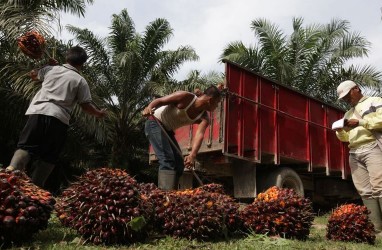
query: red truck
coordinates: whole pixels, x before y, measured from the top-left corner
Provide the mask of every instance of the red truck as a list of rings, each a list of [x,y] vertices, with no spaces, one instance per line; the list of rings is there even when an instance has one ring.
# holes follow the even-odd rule
[[[289,87],[276,82],[229,61],[225,61],[225,86],[228,91],[220,107],[214,112],[210,114],[211,125],[206,132],[203,144],[197,157],[196,172],[201,178],[208,179],[221,180],[227,185],[233,188],[233,195],[237,198],[253,198],[260,192],[274,185],[281,187],[293,188],[302,195],[311,197],[313,201],[323,204],[344,199],[357,199],[358,195],[352,183],[348,161],[348,150],[347,145],[339,141],[331,127],[333,122],[342,118],[344,111],[329,104],[308,96]],[[180,128],[176,132],[176,137],[185,156],[191,149],[192,142],[197,125]],[[181,181],[182,188],[193,187],[193,175],[187,171]],[[150,150],[150,161],[155,159],[154,153]]]

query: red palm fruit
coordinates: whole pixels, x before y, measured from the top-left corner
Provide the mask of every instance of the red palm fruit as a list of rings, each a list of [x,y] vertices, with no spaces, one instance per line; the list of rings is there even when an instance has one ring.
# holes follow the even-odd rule
[[[12,216],[5,216],[3,219],[3,223],[6,228],[12,228],[15,224],[16,223],[14,217]]]
[[[334,210],[329,218],[327,226],[327,232],[326,237],[330,240],[342,241],[363,242],[371,244],[375,244],[375,236],[374,227],[373,223],[369,220],[368,215],[370,213],[365,206],[362,206],[354,204],[347,204],[341,206]]]
[[[95,244],[130,244],[144,239],[148,234],[146,226],[150,216],[146,209],[145,201],[141,197],[138,191],[138,183],[124,171],[117,169],[102,168],[89,171],[83,175],[74,183],[65,190],[64,190],[55,207],[60,220],[64,225],[75,229],[87,242],[91,242]]]
[[[10,243],[18,244],[31,239],[33,234],[41,230],[45,229],[53,207],[46,201],[49,199],[53,199],[50,193],[34,185],[24,172],[16,171],[10,171],[0,170],[0,215],[1,219],[0,228],[0,245],[8,246]],[[35,211],[30,212],[26,208],[31,206],[35,207]]]
[[[232,198],[220,193],[212,193],[205,190],[203,188],[191,189],[180,191],[164,191],[160,190],[155,187],[146,185],[141,185],[141,192],[146,197],[147,202],[152,203],[155,208],[154,220],[152,224],[156,230],[163,234],[181,238],[204,240],[214,240],[224,238],[228,233],[232,233],[239,229],[238,225],[240,220],[237,210],[239,206]],[[231,218],[231,224],[228,223]]]
[[[272,187],[265,192],[258,194],[253,203],[247,206],[241,211],[240,215],[245,227],[248,231],[253,231],[259,234],[266,234],[269,236],[277,235],[281,237],[287,238],[304,240],[308,237],[312,223],[314,218],[312,204],[309,200],[299,196],[298,194],[291,189],[285,189],[276,187]]]

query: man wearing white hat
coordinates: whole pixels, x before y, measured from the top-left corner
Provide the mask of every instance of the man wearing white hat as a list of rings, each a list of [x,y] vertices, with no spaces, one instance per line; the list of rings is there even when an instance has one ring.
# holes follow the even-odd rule
[[[371,213],[369,216],[375,227],[376,232],[382,232],[382,98],[378,97],[373,97],[363,96],[360,88],[355,82],[348,80],[340,83],[337,89],[338,98],[350,104],[352,108],[345,113],[344,118],[344,128],[336,129],[336,134],[339,140],[345,142],[349,142],[349,162],[351,170],[353,182],[365,205]]]

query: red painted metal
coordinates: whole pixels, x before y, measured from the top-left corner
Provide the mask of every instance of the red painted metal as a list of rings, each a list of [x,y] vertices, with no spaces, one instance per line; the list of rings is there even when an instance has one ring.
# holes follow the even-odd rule
[[[328,175],[339,175],[344,178],[349,177],[348,154],[347,145],[339,141],[331,128],[331,124],[342,117],[344,113],[342,110],[296,91],[288,87],[272,81],[232,63],[226,61],[226,83],[230,92],[249,99],[249,100],[238,97],[234,100],[227,100],[225,106],[226,117],[225,124],[226,128],[224,152],[250,161],[253,153],[255,161],[262,163],[264,156],[273,156],[274,164],[307,164],[309,171],[324,169]]]

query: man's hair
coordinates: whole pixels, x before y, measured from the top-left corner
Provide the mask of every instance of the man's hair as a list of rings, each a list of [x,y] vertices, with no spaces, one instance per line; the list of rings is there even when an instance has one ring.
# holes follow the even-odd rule
[[[71,47],[66,53],[66,62],[72,65],[76,65],[81,66],[87,61],[88,57],[86,52],[82,47],[78,46],[73,46],[75,47]]]
[[[222,97],[222,93],[221,92],[215,85],[212,85],[208,87],[208,88],[204,90],[203,94],[213,98],[220,98]]]

